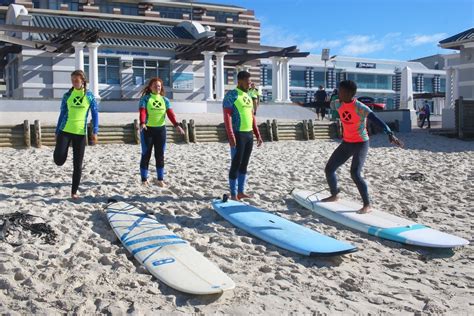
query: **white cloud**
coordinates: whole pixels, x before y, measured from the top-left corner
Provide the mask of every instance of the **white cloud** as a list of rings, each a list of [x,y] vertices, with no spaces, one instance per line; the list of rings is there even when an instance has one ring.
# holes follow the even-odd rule
[[[382,50],[384,49],[385,45],[382,41],[378,40],[373,36],[361,35],[353,35],[347,37],[340,51],[340,55],[358,56],[371,53]]]
[[[388,56],[404,52],[411,51],[417,47],[424,45],[430,45],[434,46],[442,39],[447,37],[446,33],[424,34],[404,34],[400,32],[392,32],[380,35],[366,34],[354,34],[343,36],[339,38],[320,38],[323,34],[303,34],[273,24],[265,18],[261,17],[262,26],[261,31],[262,44],[271,46],[286,47],[297,45],[300,51],[308,51],[314,54],[320,54],[322,48],[331,48],[331,54],[350,56],[367,56],[374,55],[373,53],[385,54]]]
[[[407,45],[412,46],[418,46],[428,44],[436,44],[442,39],[447,37],[447,33],[437,33],[429,35],[419,34],[414,34],[407,38],[406,43]]]

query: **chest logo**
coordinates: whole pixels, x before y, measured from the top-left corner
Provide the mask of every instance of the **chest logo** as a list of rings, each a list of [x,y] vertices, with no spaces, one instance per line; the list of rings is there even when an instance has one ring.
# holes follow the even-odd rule
[[[350,112],[346,111],[345,110],[342,114],[342,120],[344,120],[346,122],[350,122],[352,119],[352,114]]]

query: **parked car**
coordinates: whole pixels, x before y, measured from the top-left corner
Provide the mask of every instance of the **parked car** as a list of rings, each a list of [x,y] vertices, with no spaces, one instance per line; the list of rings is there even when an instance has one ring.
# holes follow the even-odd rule
[[[385,108],[386,104],[382,103],[376,103],[374,98],[365,96],[360,96],[362,97],[358,97],[358,101],[362,102],[363,103],[369,107],[374,111],[383,111]]]

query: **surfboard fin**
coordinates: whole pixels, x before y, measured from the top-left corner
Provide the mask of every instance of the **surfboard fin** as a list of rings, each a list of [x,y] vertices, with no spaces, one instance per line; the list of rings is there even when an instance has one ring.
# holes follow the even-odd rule
[[[224,194],[222,198],[222,202],[226,203],[228,200],[228,195],[226,194]]]

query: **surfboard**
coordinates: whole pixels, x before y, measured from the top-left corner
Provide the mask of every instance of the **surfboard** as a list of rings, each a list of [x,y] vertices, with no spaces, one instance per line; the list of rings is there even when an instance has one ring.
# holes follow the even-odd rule
[[[132,205],[122,202],[112,202],[106,209],[107,218],[113,230],[126,249],[155,277],[167,285],[182,292],[201,295],[222,293],[224,291],[233,289],[235,285],[231,279],[215,265],[198,252],[184,240],[172,232],[164,225]]]
[[[303,255],[312,257],[321,256],[332,256],[345,254],[353,252],[358,249],[350,244],[324,235],[276,215],[255,207],[241,202],[225,199],[216,199],[212,201],[212,205],[216,212],[225,219],[237,227],[256,237],[281,248]]]
[[[300,190],[294,189],[291,194],[296,201],[302,206],[312,211],[333,221],[357,230],[371,235],[401,243],[425,247],[442,248],[451,248],[469,244],[468,240],[430,228],[412,221],[375,209],[366,214],[358,214],[357,212],[362,206],[352,201],[340,200],[333,202],[319,202],[324,197],[320,194],[305,190]]]

